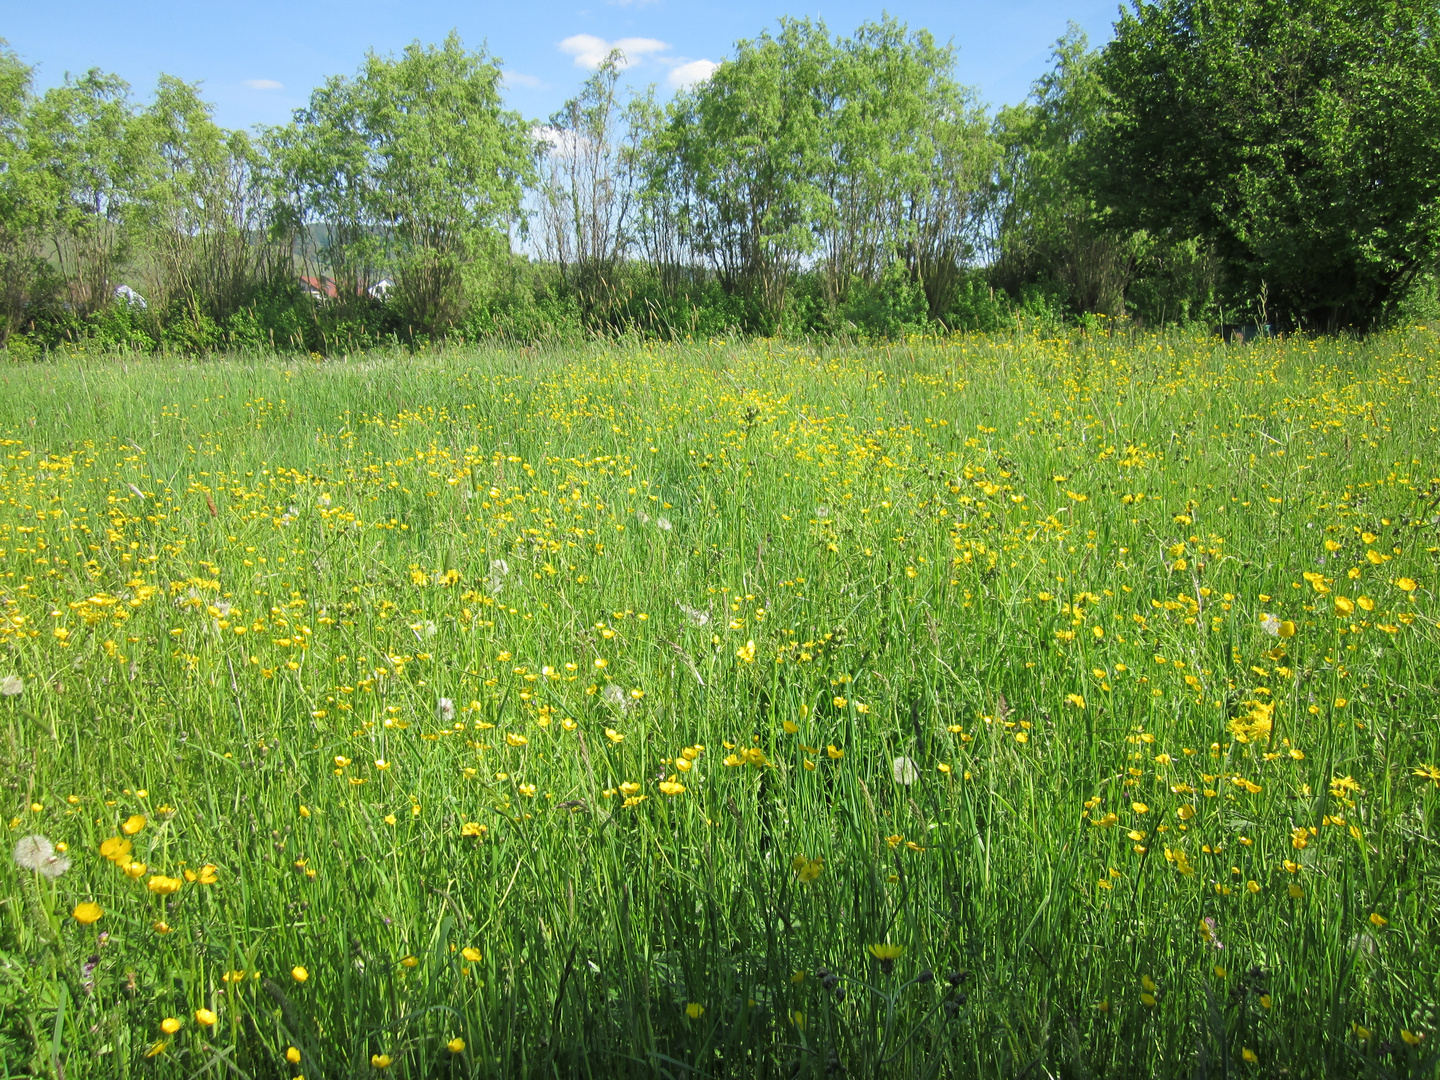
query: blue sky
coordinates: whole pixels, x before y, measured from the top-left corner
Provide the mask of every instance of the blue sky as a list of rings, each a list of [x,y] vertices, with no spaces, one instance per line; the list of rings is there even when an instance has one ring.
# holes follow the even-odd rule
[[[1089,32],[1093,45],[1108,40],[1118,0],[1011,0],[1007,2],[889,2],[885,7],[837,1],[795,6],[787,0],[731,0],[722,4],[678,0],[546,0],[398,2],[394,0],[266,0],[222,4],[209,0],[70,0],[63,2],[5,0],[0,33],[25,62],[37,66],[41,89],[95,66],[129,80],[139,97],[147,97],[160,72],[200,83],[220,123],[233,128],[284,122],[327,75],[354,72],[366,50],[397,51],[413,40],[440,41],[453,27],[472,48],[483,44],[505,61],[508,103],[529,118],[545,118],[570,96],[608,44],[624,43],[632,62],[626,79],[639,86],[656,82],[663,94],[727,56],[735,39],[754,37],[782,14],[824,19],[832,33],[847,33],[885,11],[958,47],[957,74],[992,106],[1019,101],[1046,67],[1051,46],[1072,20]]]

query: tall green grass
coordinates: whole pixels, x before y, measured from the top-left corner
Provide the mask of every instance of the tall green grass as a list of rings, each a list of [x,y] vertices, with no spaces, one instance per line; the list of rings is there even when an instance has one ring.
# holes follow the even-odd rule
[[[11,1076],[468,1076],[1429,1076],[1437,1066],[1436,774],[1437,366],[1435,336],[1419,331],[1367,340],[1220,346],[1204,339],[974,338],[865,350],[750,344],[464,352],[337,363],[86,361],[0,370],[0,676],[17,675],[0,707],[12,842],[33,834],[67,845],[58,877],[7,861],[0,875],[0,1045]]]

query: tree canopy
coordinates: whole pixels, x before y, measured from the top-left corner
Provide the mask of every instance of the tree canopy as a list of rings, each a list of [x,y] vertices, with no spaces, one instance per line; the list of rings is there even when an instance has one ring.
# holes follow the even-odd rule
[[[1284,319],[1327,329],[1375,323],[1421,276],[1433,270],[1440,242],[1440,71],[1440,8],[1422,0],[1160,0],[1123,11],[1100,68],[1110,102],[1097,192],[1122,221],[1172,237],[1201,237],[1214,246],[1235,288],[1266,297]]]

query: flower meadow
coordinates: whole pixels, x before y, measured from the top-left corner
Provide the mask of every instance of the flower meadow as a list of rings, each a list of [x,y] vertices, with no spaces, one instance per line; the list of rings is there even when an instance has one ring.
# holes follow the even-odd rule
[[[1289,339],[1236,347],[1197,337],[999,335],[862,347],[768,342],[466,350],[337,360],[69,358],[0,370],[0,773],[10,848],[0,878],[0,1053],[9,1074],[59,1077],[905,1077],[1434,1076],[1440,1059],[1436,579],[1440,579],[1440,340],[1418,328],[1359,341]]]

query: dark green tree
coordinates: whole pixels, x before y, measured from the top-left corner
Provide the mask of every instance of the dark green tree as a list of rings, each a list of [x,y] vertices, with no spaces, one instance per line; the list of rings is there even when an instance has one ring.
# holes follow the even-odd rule
[[[1100,193],[1121,221],[1165,237],[1201,237],[1213,245],[1233,288],[1262,301],[1264,317],[1320,329],[1374,325],[1434,266],[1440,247],[1440,7],[1428,0],[1162,0],[1124,11],[1103,57],[1100,75],[1111,99],[1102,136]]]

